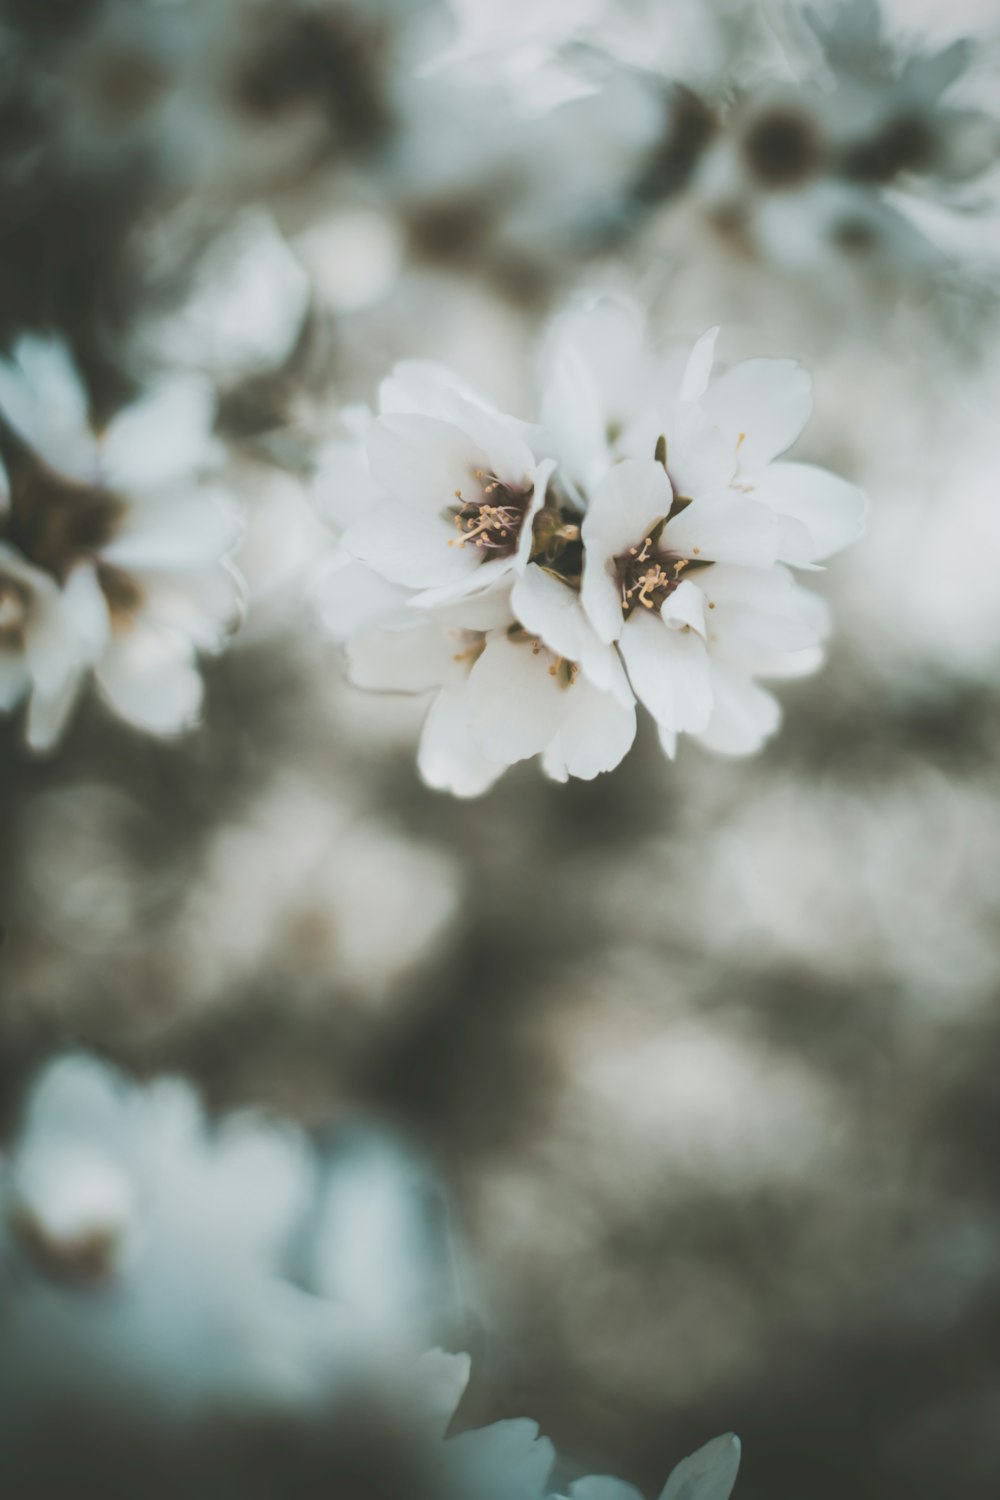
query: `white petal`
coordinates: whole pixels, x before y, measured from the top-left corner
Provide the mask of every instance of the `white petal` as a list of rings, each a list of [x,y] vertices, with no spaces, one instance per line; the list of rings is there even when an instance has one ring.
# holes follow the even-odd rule
[[[114,417],[100,441],[100,459],[103,479],[113,489],[128,495],[133,491],[174,485],[208,467],[219,455],[211,434],[215,415],[215,392],[208,381],[195,375],[185,375],[164,382]]]
[[[501,1495],[519,1500],[542,1500],[555,1460],[554,1446],[546,1439],[539,1437],[537,1424],[524,1418],[498,1422],[488,1427],[460,1433],[446,1442],[449,1471],[454,1480],[457,1494],[482,1492],[484,1477],[502,1476]]]
[[[676,554],[687,558],[765,567],[774,562],[778,543],[778,525],[773,511],[756,501],[741,497],[695,500],[668,523],[661,536],[661,545]]]
[[[370,690],[410,693],[422,693],[443,685],[461,682],[467,674],[469,641],[461,630],[442,628],[437,622],[417,620],[410,628],[368,630],[350,640],[346,649],[349,678],[356,686]]]
[[[704,639],[707,633],[706,618],[706,602],[704,593],[695,583],[684,580],[664,604],[660,612],[662,621],[674,629],[688,626]]]
[[[224,564],[207,568],[161,572],[144,571],[141,576],[142,603],[141,615],[144,625],[165,626],[184,635],[201,651],[217,653],[225,647],[242,619],[245,595],[241,579],[231,567]]]
[[[711,375],[719,329],[717,325],[704,334],[696,343],[685,368],[680,387],[679,398],[682,402],[693,402],[699,400],[707,389]]]
[[[344,534],[343,545],[346,551],[390,581],[416,589],[436,589],[455,584],[461,592],[481,582],[474,577],[483,565],[482,553],[472,545],[459,545],[459,534],[454,526],[437,514],[419,510],[395,500],[386,500],[353,522]]]
[[[470,729],[468,704],[465,692],[458,689],[444,689],[438,695],[431,708],[423,728],[417,760],[418,770],[426,783],[437,790],[448,791],[459,797],[476,797],[493,785],[506,768],[504,764],[489,760],[482,752]]]
[[[51,750],[59,741],[78,698],[83,682],[83,672],[79,671],[67,675],[52,693],[42,692],[37,686],[30,699],[25,735],[27,743],[31,749],[41,753]]]
[[[317,588],[317,602],[321,623],[334,639],[344,641],[361,630],[368,628],[387,615],[393,616],[403,609],[409,596],[406,590],[384,579],[366,565],[343,553],[338,553]]]
[[[619,645],[636,695],[663,729],[673,732],[695,732],[704,728],[710,717],[712,702],[708,657],[704,643],[695,632],[669,629],[656,615],[636,612],[628,619]]]
[[[710,618],[709,638],[717,652],[730,660],[748,662],[756,673],[765,669],[757,664],[758,655],[799,652],[815,647],[825,636],[829,628],[829,611],[824,599],[801,587],[787,568],[777,565],[769,569],[757,569],[718,565],[705,571],[699,584],[712,607]]]
[[[767,464],[791,446],[807,424],[812,410],[811,383],[808,373],[792,359],[753,359],[737,364],[711,385],[702,400],[702,408],[726,434],[738,452],[741,466],[751,469]]]
[[[495,761],[510,764],[541,752],[557,733],[565,711],[563,696],[568,690],[551,671],[555,660],[548,652],[535,650],[530,643],[512,641],[506,633],[498,632],[488,637],[484,651],[472,668],[467,688],[473,731],[485,755]]]
[[[107,602],[93,567],[89,565],[79,565],[72,571],[63,588],[63,602],[64,612],[73,635],[76,649],[82,659],[93,665],[110,640],[111,622]]]
[[[435,518],[456,502],[456,492],[471,486],[478,495],[477,470],[484,471],[489,467],[488,457],[479,445],[454,424],[427,417],[403,414],[393,414],[377,419],[367,434],[367,448],[373,479],[378,486],[400,503],[430,512]]]
[[[0,648],[0,712],[9,712],[18,705],[27,692],[30,682],[30,676],[22,653]]]
[[[557,455],[561,464],[578,485],[588,488],[599,483],[611,460],[607,436],[607,418],[600,392],[592,372],[578,350],[566,348],[552,359],[544,379],[541,419],[544,447]]]
[[[488,410],[493,406],[488,394],[443,364],[430,360],[408,359],[399,362],[379,387],[379,414],[386,415],[394,412],[430,416],[452,422],[472,404]]]
[[[558,781],[564,781],[570,776],[588,780],[617,766],[631,748],[636,732],[635,706],[622,706],[612,695],[597,688],[581,674],[572,684],[561,687],[563,702],[563,722],[543,752],[542,764],[546,774]]]
[[[312,488],[316,503],[321,515],[340,532],[372,507],[381,495],[372,475],[366,447],[362,442],[348,439],[338,439],[327,444],[318,455]]]
[[[83,480],[93,481],[97,473],[95,440],[89,426],[86,394],[67,347],[58,340],[28,336],[19,341],[10,360],[0,359],[0,406],[9,421],[48,464],[59,472]]]
[[[755,753],[780,725],[782,715],[781,706],[774,697],[744,673],[712,663],[713,712],[707,727],[697,735],[698,741],[708,748],[721,754],[744,755]]]
[[[582,524],[582,534],[585,546],[593,547],[605,556],[612,556],[641,541],[656,523],[669,513],[673,498],[670,482],[662,465],[651,457],[647,460],[625,460],[611,468],[592,498]]]
[[[203,567],[220,561],[232,551],[240,539],[242,528],[239,512],[229,493],[213,486],[191,489],[165,490],[143,496],[139,502],[129,506],[112,541],[101,549],[101,559],[125,570],[150,568],[156,570]]]
[[[582,606],[579,594],[559,579],[536,565],[531,565],[513,587],[510,604],[515,616],[530,634],[537,635],[557,656],[579,664],[595,686],[615,692],[625,707],[634,700],[615,651],[598,638]]]
[[[584,544],[584,565],[580,599],[600,640],[611,643],[620,636],[623,623],[619,585],[614,575],[613,559],[630,546],[639,544],[652,527],[669,512],[672,499],[670,483],[662,466],[654,461],[627,460],[612,468],[596,492],[581,527]]]
[[[182,636],[163,629],[136,626],[116,636],[96,668],[96,677],[103,694],[118,715],[134,726],[155,734],[167,736],[187,731],[198,722],[203,698],[203,683],[197,668],[193,645]]]
[[[591,1476],[571,1484],[568,1492],[569,1500],[643,1500],[641,1493],[631,1486],[615,1478],[602,1476]]]
[[[734,1487],[739,1467],[741,1447],[739,1439],[733,1434],[726,1434],[711,1441],[684,1460],[673,1470],[661,1495],[661,1500],[728,1500]]]
[[[754,487],[754,496],[797,525],[783,530],[779,556],[792,564],[817,562],[848,546],[860,536],[865,526],[867,503],[862,491],[840,478],[818,467],[796,463],[782,463],[767,467]]]

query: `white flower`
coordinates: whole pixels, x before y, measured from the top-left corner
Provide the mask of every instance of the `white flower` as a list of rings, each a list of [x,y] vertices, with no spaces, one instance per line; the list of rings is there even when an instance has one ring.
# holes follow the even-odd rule
[[[50,722],[77,671],[78,645],[73,630],[71,607],[53,577],[30,565],[16,549],[0,541],[0,712],[12,712],[27,698],[26,739],[34,748],[44,748],[50,739]]]
[[[598,306],[590,330],[576,317],[548,350],[553,382],[543,406],[545,432],[579,482],[575,499],[583,508],[581,601],[600,641],[618,644],[633,690],[657,721],[665,750],[673,755],[679,732],[700,733],[711,748],[740,754],[755,749],[778,724],[778,705],[752,678],[813,669],[827,622],[823,602],[799,587],[782,563],[811,566],[856,538],[863,525],[865,501],[855,488],[814,466],[776,461],[800,433],[812,408],[808,378],[791,360],[749,360],[712,380],[716,329],[700,339],[684,365],[650,362],[628,311]]]
[[[99,435],[88,419],[86,394],[66,349],[56,342],[25,337],[10,360],[0,362],[0,451],[6,468],[9,500],[0,522],[8,563],[15,554],[33,570],[37,596],[52,592],[36,581],[43,573],[57,586],[63,627],[72,639],[74,661],[57,676],[37,677],[28,736],[41,749],[57,741],[90,668],[106,701],[126,721],[154,733],[174,734],[198,720],[203,691],[196,654],[221,650],[239,616],[240,582],[226,560],[239,537],[238,515],[228,495],[202,480],[219,459],[212,433],[214,400],[209,386],[195,376],[167,380],[118,413]],[[26,628],[26,644],[36,632]]]
[[[186,1419],[219,1406],[330,1412],[330,1397],[376,1384],[437,1426],[440,1406],[457,1400],[467,1374],[467,1361],[422,1353],[430,1322],[445,1311],[450,1247],[436,1242],[449,1231],[423,1224],[420,1208],[435,1186],[424,1168],[386,1138],[362,1135],[335,1154],[325,1173],[318,1155],[292,1126],[244,1113],[210,1124],[191,1088],[178,1078],[159,1078],[141,1087],[89,1056],[71,1055],[47,1065],[32,1089],[18,1135],[0,1166],[0,1311],[5,1333],[5,1357],[0,1366],[0,1432],[8,1444],[28,1424],[47,1421],[66,1399],[121,1420],[123,1406],[161,1420]],[[301,1253],[310,1285],[303,1291],[291,1278],[292,1259]],[[386,1284],[372,1282],[376,1266]]]
[[[427,602],[438,602],[481,591],[526,568],[531,549],[533,520],[543,502],[552,464],[537,461],[518,424],[438,367],[412,364],[400,366],[380,392],[380,413],[365,433],[371,476],[384,498],[348,525],[342,542],[347,551],[388,582],[427,593]]]
[[[524,619],[514,617],[511,595],[501,588],[454,605],[416,611],[404,597],[372,617],[364,611],[369,579],[355,564],[330,580],[332,612],[341,619],[347,594],[359,600],[363,627],[346,640],[350,680],[368,690],[434,694],[419,748],[418,766],[427,784],[462,797],[480,795],[513,763],[539,755],[545,774],[561,782],[572,776],[589,779],[617,765],[630,748],[635,732],[634,698],[614,652],[595,637],[576,596],[538,567],[530,567],[515,592]],[[544,640],[532,626],[535,617],[550,627]]]
[[[360,417],[369,462],[338,443],[323,469],[326,512],[344,525],[344,547],[327,581],[323,613],[328,630],[346,644],[352,681],[371,690],[434,693],[417,763],[427,783],[468,797],[486,790],[508,764],[537,755],[553,779],[590,778],[619,764],[635,737],[635,698],[651,711],[669,756],[681,732],[699,735],[715,751],[749,754],[778,726],[780,706],[755,680],[813,671],[828,624],[824,603],[798,585],[785,564],[812,567],[861,533],[865,500],[854,487],[814,466],[778,461],[809,419],[809,379],[792,360],[750,360],[713,379],[716,329],[702,337],[686,359],[656,357],[644,347],[640,320],[627,308],[600,303],[558,325],[547,347],[540,425],[531,430],[498,415],[483,396],[435,366],[402,365],[381,390],[382,417]],[[464,473],[455,488],[462,503],[442,509],[441,496]],[[418,504],[381,498],[386,489],[418,497]]]
[[[889,39],[878,0],[844,0],[824,18],[811,9],[804,11],[786,49],[797,79],[766,82],[736,103],[696,172],[693,192],[712,222],[773,263],[803,272],[835,267],[838,262],[876,260],[906,269],[943,270],[944,262],[936,233],[929,238],[919,228],[920,204],[930,196],[955,205],[965,185],[981,177],[995,162],[998,138],[997,123],[981,112],[954,102],[951,92],[970,65],[971,45],[957,40],[936,53],[920,51],[911,43]],[[968,208],[983,207],[968,198]]]

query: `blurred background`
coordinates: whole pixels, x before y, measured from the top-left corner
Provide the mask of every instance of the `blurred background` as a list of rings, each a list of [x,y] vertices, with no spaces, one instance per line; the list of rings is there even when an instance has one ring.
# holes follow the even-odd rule
[[[323,1243],[321,1182],[355,1149],[381,1151],[415,1223],[374,1215],[379,1309],[409,1322],[415,1345],[470,1352],[474,1370],[457,1425],[530,1415],[575,1472],[617,1473],[652,1496],[677,1458],[729,1428],[744,1440],[740,1500],[995,1497],[1000,1485],[1000,522],[1000,216],[997,99],[1000,17],[995,1],[848,0],[816,6],[611,0],[574,8],[391,0],[4,0],[0,19],[0,338],[55,331],[72,345],[100,416],[162,369],[200,369],[216,384],[229,487],[244,508],[248,618],[228,653],[208,664],[204,722],[177,742],[144,737],[85,700],[56,754],[31,757],[15,719],[0,725],[0,1116],[13,1163],[21,1108],[38,1069],[68,1049],[89,1051],[135,1079],[179,1075],[217,1112],[254,1109],[289,1121],[317,1165],[295,1211],[298,1235]],[[413,764],[424,703],[360,694],[318,626],[311,592],[334,540],[312,492],[316,460],[399,357],[441,358],[529,417],[538,347],[550,317],[574,295],[599,291],[635,297],[666,347],[722,323],[721,359],[792,354],[812,371],[816,413],[796,452],[862,484],[871,499],[869,534],[816,582],[836,620],[826,670],[782,687],[783,731],[756,759],[720,760],[686,743],[671,766],[648,731],[612,775],[558,787],[523,765],[480,801],[458,802],[424,788]],[[51,1374],[74,1346],[62,1345],[40,1369],[9,1464],[10,1494],[57,1493],[87,1452],[105,1488],[150,1495],[196,1472],[159,1427],[155,1394],[142,1421],[94,1426]],[[336,1478],[344,1415],[253,1440],[252,1463],[307,1493],[362,1493]],[[0,1277],[0,1386],[17,1389],[34,1327],[11,1314],[24,1282]],[[36,1454],[62,1423],[66,1469],[42,1475]],[[332,1234],[361,1221],[345,1188]],[[214,1449],[212,1494],[237,1485]],[[416,1493],[413,1479],[385,1478],[378,1493]],[[85,1383],[100,1386],[103,1356],[89,1352]],[[220,1451],[235,1449],[231,1396]]]

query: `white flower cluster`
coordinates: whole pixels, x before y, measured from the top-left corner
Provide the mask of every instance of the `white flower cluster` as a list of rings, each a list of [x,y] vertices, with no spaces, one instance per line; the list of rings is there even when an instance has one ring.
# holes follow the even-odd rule
[[[85,388],[64,344],[26,336],[0,365],[0,711],[11,711],[27,700],[26,738],[34,749],[45,750],[57,743],[88,675],[93,674],[107,704],[127,722],[152,733],[170,735],[191,727],[198,720],[203,692],[197,654],[222,650],[241,613],[241,583],[228,559],[240,535],[239,515],[229,495],[211,477],[221,455],[213,433],[215,395],[207,379],[194,375],[168,377],[96,432],[90,421]]]
[[[686,360],[655,355],[645,347],[641,320],[630,308],[603,301],[557,322],[545,352],[539,425],[529,426],[499,411],[484,395],[437,366],[405,361],[381,387],[378,416],[359,415],[365,456],[337,443],[326,455],[317,480],[323,508],[343,528],[342,547],[323,599],[324,623],[346,646],[351,680],[368,689],[435,694],[418,752],[420,770],[429,785],[468,797],[485,791],[511,763],[538,755],[552,779],[590,778],[619,764],[635,738],[637,700],[651,713],[668,756],[684,732],[719,752],[754,752],[777,727],[781,708],[758,680],[799,675],[816,669],[828,619],[823,601],[799,585],[789,567],[810,568],[860,535],[866,502],[855,487],[813,465],[778,461],[809,420],[811,400],[808,376],[791,360],[750,360],[714,376],[715,329],[700,339]]]

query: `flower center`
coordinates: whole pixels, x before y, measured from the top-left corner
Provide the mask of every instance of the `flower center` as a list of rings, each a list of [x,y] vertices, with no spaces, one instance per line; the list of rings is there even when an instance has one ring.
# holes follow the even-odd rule
[[[0,579],[0,646],[19,647],[23,645],[25,626],[29,602],[28,594],[20,585],[9,579]]]
[[[552,657],[547,672],[564,688],[572,686],[576,682],[580,669],[578,663],[561,656],[556,656],[545,647],[543,642],[516,622],[507,628],[507,636],[512,642],[529,645],[533,655],[538,656],[544,651]]]
[[[454,492],[459,505],[453,511],[454,523],[460,534],[449,543],[460,546],[470,545],[493,557],[500,558],[513,556],[517,551],[520,535],[531,497],[531,490],[517,491],[484,470],[476,470],[473,475],[481,487],[479,498],[467,499],[459,489]]]
[[[657,613],[669,597],[679,587],[684,569],[692,565],[692,560],[669,553],[658,546],[658,535],[663,526],[654,529],[638,545],[630,547],[614,559],[623,615],[627,619],[637,606]]]

